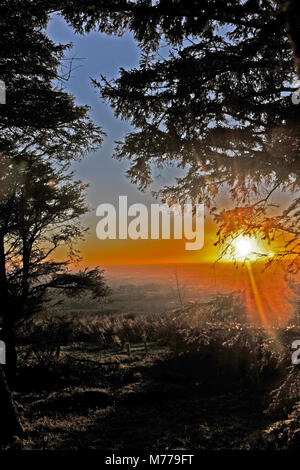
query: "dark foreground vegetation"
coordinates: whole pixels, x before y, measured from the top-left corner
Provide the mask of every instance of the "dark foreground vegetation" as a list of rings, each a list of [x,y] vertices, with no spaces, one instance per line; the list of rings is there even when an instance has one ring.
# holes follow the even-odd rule
[[[292,366],[290,344],[300,337],[300,330],[296,317],[283,327],[272,328],[268,331],[248,324],[241,296],[236,293],[220,297],[204,305],[192,304],[184,308],[159,315],[95,315],[36,317],[20,329],[18,349],[19,358],[17,381],[14,394],[24,430],[24,436],[2,446],[7,449],[105,449],[119,450],[138,449],[144,450],[207,449],[295,449],[299,444],[300,399],[298,395],[299,375],[297,366]]]

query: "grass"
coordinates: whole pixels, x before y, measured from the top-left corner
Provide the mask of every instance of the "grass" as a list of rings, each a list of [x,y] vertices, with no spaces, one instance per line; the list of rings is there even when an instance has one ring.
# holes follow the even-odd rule
[[[206,449],[248,449],[251,436],[271,424],[269,417],[263,414],[265,403],[263,390],[257,390],[255,394],[245,383],[225,383],[216,377],[204,378],[199,370],[195,370],[194,374],[186,375],[186,360],[175,358],[168,349],[153,344],[149,344],[149,353],[145,354],[142,344],[133,345],[131,358],[124,352],[109,350],[101,353],[97,344],[85,348],[82,343],[69,347],[63,347],[61,358],[41,374],[38,366],[33,363],[20,371],[18,389],[15,396],[23,418],[26,436],[23,442],[14,443],[13,447],[19,446],[24,449],[99,449],[124,450],[139,448],[145,450]]]
[[[14,394],[24,424],[25,438],[11,443],[7,448],[38,449],[104,449],[118,451],[136,449],[158,451],[187,450],[293,448],[298,438],[297,422],[300,411],[297,392],[289,403],[283,406],[284,400],[298,383],[298,371],[290,367],[284,343],[290,344],[291,328],[267,334],[263,329],[249,325],[238,296],[232,295],[201,306],[193,304],[181,309],[163,314],[133,315],[101,315],[59,319],[45,316],[28,325],[20,338],[18,381]]]

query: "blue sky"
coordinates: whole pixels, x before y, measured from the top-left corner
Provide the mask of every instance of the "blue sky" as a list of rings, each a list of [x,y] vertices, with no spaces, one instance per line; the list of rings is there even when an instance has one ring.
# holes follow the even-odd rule
[[[112,158],[114,142],[122,140],[131,129],[129,123],[115,118],[113,111],[108,105],[102,101],[98,90],[94,88],[91,82],[91,78],[99,79],[101,74],[110,79],[118,77],[120,68],[130,69],[139,66],[139,49],[131,34],[127,33],[121,37],[111,36],[97,32],[93,32],[86,35],[75,34],[62,18],[54,15],[50,20],[47,31],[49,37],[56,43],[72,43],[73,47],[66,54],[66,58],[75,58],[71,79],[65,85],[66,90],[75,96],[76,102],[81,105],[89,105],[91,109],[91,116],[95,123],[101,126],[107,135],[101,148],[95,153],[90,154],[81,161],[73,165],[75,177],[89,184],[88,197],[88,203],[91,210],[89,214],[85,219],[85,223],[90,227],[90,231],[82,251],[92,248],[102,254],[110,248],[114,253],[118,246],[98,240],[96,236],[96,226],[99,219],[96,215],[96,209],[99,204],[108,203],[118,206],[119,195],[127,195],[129,204],[142,203],[148,205],[152,202],[156,202],[151,195],[150,190],[172,184],[176,175],[182,175],[182,170],[163,170],[154,169],[155,186],[143,193],[126,178],[126,171],[130,164],[126,161],[118,161]],[[119,242],[121,247],[126,254],[137,249],[138,244],[131,245]],[[141,256],[147,248],[143,246],[141,252]],[[221,194],[222,202],[225,202],[224,194]]]
[[[148,204],[153,201],[150,191],[143,193],[130,183],[124,174],[129,166],[128,162],[124,161],[120,162],[112,158],[114,142],[122,139],[130,130],[130,124],[115,118],[113,111],[108,104],[102,102],[99,91],[93,87],[90,78],[99,78],[100,73],[110,79],[118,77],[120,66],[128,70],[139,65],[139,49],[131,34],[127,33],[123,37],[109,36],[103,33],[93,32],[83,36],[75,33],[60,16],[53,16],[48,25],[47,34],[55,43],[72,43],[74,47],[66,53],[66,58],[75,57],[72,76],[65,86],[66,90],[74,95],[78,104],[91,106],[91,115],[95,123],[100,124],[107,135],[101,148],[95,153],[89,155],[83,160],[73,166],[77,177],[89,184],[88,201],[93,210],[99,204],[105,202],[117,204],[119,195],[128,195],[129,203],[139,202]],[[168,184],[176,172],[168,170],[159,175],[159,185]],[[158,177],[158,171],[154,172]]]
[[[108,105],[102,101],[98,90],[94,88],[91,82],[91,78],[99,79],[101,74],[110,79],[118,77],[120,68],[130,69],[139,66],[139,49],[131,34],[127,33],[122,37],[110,36],[97,32],[84,35],[75,34],[61,17],[53,15],[47,29],[48,36],[56,43],[68,44],[72,43],[74,47],[66,52],[66,58],[74,58],[72,76],[65,84],[65,89],[75,97],[77,104],[90,106],[91,110],[90,114],[95,123],[101,126],[107,135],[101,148],[95,153],[91,153],[80,162],[73,164],[75,178],[89,184],[88,195],[89,214],[85,216],[83,222],[89,229],[86,240],[80,244],[84,264],[103,265],[104,258],[109,265],[111,259],[143,259],[147,253],[152,260],[148,245],[144,246],[141,241],[132,242],[130,241],[98,240],[96,234],[96,226],[100,219],[96,215],[96,209],[100,204],[107,203],[113,204],[118,209],[119,195],[128,195],[128,204],[141,203],[148,205],[156,201],[151,194],[151,190],[156,190],[160,187],[172,184],[176,176],[182,175],[182,170],[174,169],[154,169],[153,174],[155,183],[148,191],[142,192],[126,178],[126,171],[129,167],[128,161],[119,161],[112,158],[115,141],[123,140],[126,134],[132,130],[129,123],[115,118],[113,111]],[[170,247],[168,242],[164,241],[164,253],[168,254]],[[161,255],[160,241],[158,241],[159,256]],[[65,257],[64,249],[61,256]],[[177,252],[174,247],[176,257]]]

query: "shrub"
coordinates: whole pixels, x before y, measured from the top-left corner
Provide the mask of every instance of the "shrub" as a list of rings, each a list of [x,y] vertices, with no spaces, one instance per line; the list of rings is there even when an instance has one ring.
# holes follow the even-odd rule
[[[60,349],[62,345],[66,344],[72,340],[73,330],[73,321],[54,316],[45,316],[33,319],[22,325],[22,333],[19,339],[19,343],[29,345],[26,356],[33,355],[37,361],[41,365],[58,359],[60,354]]]

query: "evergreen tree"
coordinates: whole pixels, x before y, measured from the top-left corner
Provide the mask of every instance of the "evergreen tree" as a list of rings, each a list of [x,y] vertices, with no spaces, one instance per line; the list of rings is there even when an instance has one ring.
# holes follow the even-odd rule
[[[6,104],[0,105],[0,151],[8,153],[13,157],[23,151],[27,152],[32,149],[40,154],[54,155],[58,158],[67,160],[79,154],[88,147],[97,148],[102,142],[102,131],[89,120],[87,107],[75,105],[74,98],[63,90],[63,86],[69,75],[71,63],[67,69],[61,67],[62,60],[65,52],[71,45],[54,44],[46,35],[45,31],[49,18],[46,6],[30,0],[5,0],[0,2],[0,27],[1,37],[0,60],[0,80],[5,83],[6,93]]]
[[[89,290],[95,298],[101,298],[107,295],[109,291],[105,284],[102,271],[96,269],[75,273],[67,268],[78,256],[75,243],[82,239],[86,230],[80,223],[80,217],[88,211],[85,202],[85,186],[79,181],[73,181],[73,173],[63,172],[61,168],[55,170],[51,164],[36,156],[30,159],[11,163],[10,158],[5,159],[8,166],[4,168],[4,159],[2,159],[2,179],[9,183],[9,188],[1,199],[0,206],[0,297],[3,314],[4,338],[7,349],[7,360],[6,373],[9,383],[13,384],[16,365],[15,332],[16,323],[27,318],[43,307],[48,290],[62,290],[73,297]],[[59,262],[54,259],[55,251],[60,247],[67,247],[69,255],[67,261]]]
[[[104,133],[88,118],[88,108],[75,105],[74,98],[63,90],[64,81],[67,77],[62,74],[61,62],[67,46],[57,45],[47,38],[45,30],[49,17],[47,9],[29,0],[4,1],[0,2],[0,27],[1,37],[0,60],[0,78],[6,89],[6,102],[0,105],[0,181],[0,320],[7,353],[5,371],[0,367],[0,412],[3,424],[0,439],[8,438],[15,433],[21,433],[21,427],[8,386],[13,387],[16,365],[15,330],[17,319],[39,308],[49,288],[59,288],[74,294],[89,290],[97,297],[108,294],[102,272],[97,269],[74,274],[68,270],[68,263],[58,263],[48,258],[59,245],[73,243],[83,234],[83,230],[77,223],[78,217],[86,211],[83,198],[83,187],[74,185],[66,171],[70,162],[99,147]]]
[[[277,253],[280,258],[288,256],[291,262],[290,269],[298,269],[300,253],[298,241],[299,229],[299,200],[293,201],[300,183],[299,139],[300,135],[299,106],[292,101],[297,76],[294,67],[294,58],[287,32],[288,27],[297,57],[297,30],[293,14],[298,8],[293,1],[281,8],[278,3],[271,0],[189,2],[167,0],[158,2],[151,6],[139,1],[133,14],[137,20],[139,8],[141,15],[138,24],[131,22],[129,27],[134,30],[144,49],[140,67],[129,71],[122,69],[119,79],[109,82],[103,76],[101,81],[93,81],[101,89],[101,95],[111,104],[117,116],[130,121],[137,131],[129,133],[124,142],[118,142],[115,157],[128,158],[132,163],[128,176],[144,190],[152,181],[151,167],[174,164],[186,170],[186,175],[173,187],[163,188],[159,194],[166,201],[184,202],[188,196],[197,202],[201,201],[212,207],[216,196],[224,188],[231,192],[235,208],[215,215],[220,225],[219,242],[223,243],[238,231],[253,235],[258,234],[269,240],[284,232],[289,235],[288,244]],[[282,213],[269,212],[268,203],[275,189],[291,193],[291,205]],[[146,32],[142,40],[142,27]]]

